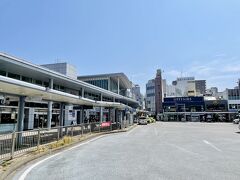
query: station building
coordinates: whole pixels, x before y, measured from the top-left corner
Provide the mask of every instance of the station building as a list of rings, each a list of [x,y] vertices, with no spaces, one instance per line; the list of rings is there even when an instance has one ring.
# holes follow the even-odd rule
[[[91,121],[97,121],[101,122],[106,121],[118,122],[127,121],[131,124],[133,117],[133,111],[139,107],[139,103],[128,95],[126,88],[132,83],[128,80],[124,74],[119,74],[113,77],[109,77],[107,83],[104,79],[99,85],[99,80],[95,85],[94,83],[84,82],[81,78],[77,78],[73,68],[65,64],[59,65],[36,65],[24,60],[2,53],[0,53],[0,133],[12,131],[19,131],[37,128],[50,128],[54,126],[62,126],[74,123],[78,124]],[[69,68],[71,69],[70,74],[63,70],[61,71],[56,70],[56,66]],[[99,109],[93,118],[90,117],[90,110]]]

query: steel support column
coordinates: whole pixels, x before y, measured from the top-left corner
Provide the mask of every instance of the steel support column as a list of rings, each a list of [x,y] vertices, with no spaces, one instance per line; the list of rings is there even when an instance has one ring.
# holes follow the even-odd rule
[[[25,101],[26,97],[24,96],[20,96],[19,99],[18,114],[17,130],[17,131],[21,132],[19,131],[23,131],[24,119],[24,113]]]
[[[61,128],[65,125],[63,124],[64,122],[64,103],[60,103],[60,117],[59,121],[61,122],[59,122],[60,126],[60,130],[59,128],[60,131],[59,134],[61,138],[63,135],[63,128]]]
[[[54,102],[50,101],[48,103],[48,108],[47,121],[47,128],[50,129],[51,128],[52,116],[52,107],[53,103]]]
[[[85,91],[84,88],[82,88],[82,92],[81,97],[83,97],[84,99],[84,95]]]
[[[103,121],[103,107],[100,107],[100,123],[104,122]],[[103,100],[102,93],[100,96],[100,101],[102,101]]]
[[[84,107],[82,105],[81,112],[81,124],[85,123],[84,122]]]
[[[47,128],[50,129],[51,128],[52,114],[52,107],[53,103],[54,102],[50,101],[48,103],[48,107],[47,122]],[[49,79],[49,88],[52,89],[53,89],[53,79]]]
[[[18,132],[22,132],[24,127],[24,115],[25,101],[26,97],[24,96],[20,96],[19,99],[18,114],[17,129]],[[22,145],[22,133],[18,133],[17,138],[17,145],[20,146]]]

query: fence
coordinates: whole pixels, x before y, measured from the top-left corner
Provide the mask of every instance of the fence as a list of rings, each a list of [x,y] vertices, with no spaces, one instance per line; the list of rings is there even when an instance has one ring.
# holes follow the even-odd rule
[[[8,134],[0,135],[0,161],[13,158],[18,155],[31,151],[38,150],[41,145],[45,145],[55,141],[63,140],[62,139],[67,136],[73,137],[74,136],[82,136],[91,133],[109,132],[114,130],[127,128],[130,124],[124,120],[122,123],[110,123],[110,126],[103,127],[100,123],[93,123],[76,125],[59,127],[54,128],[50,129],[41,129],[26,131],[19,132],[15,132]]]

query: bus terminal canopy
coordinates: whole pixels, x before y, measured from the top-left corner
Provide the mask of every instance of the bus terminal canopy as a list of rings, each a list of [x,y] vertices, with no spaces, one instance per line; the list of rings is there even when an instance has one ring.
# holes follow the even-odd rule
[[[28,83],[17,80],[11,78],[5,77],[0,76],[0,93],[5,94],[15,95],[18,96],[35,97],[42,100],[49,101],[61,102],[78,105],[96,106],[99,107],[112,107],[122,109],[126,108],[127,106],[121,103],[113,102],[96,101],[89,99],[66,93],[51,89]]]
[[[139,103],[135,100],[131,98],[122,95],[90,84],[77,79],[72,78],[57,72],[48,69],[38,65],[33,64],[24,60],[8,55],[0,53],[0,66],[5,75],[0,75],[0,94],[12,95],[19,96],[25,96],[31,99],[42,99],[40,100],[59,102],[68,103],[77,105],[96,106],[117,107],[130,106],[134,108],[139,107]],[[93,95],[101,96],[107,99],[112,99],[111,104],[105,102],[97,102],[91,98],[86,97]],[[50,79],[56,86],[67,88],[64,90],[59,90],[44,84],[45,83],[50,84]],[[21,78],[25,78],[41,81],[41,85],[31,82],[25,81]],[[10,77],[9,74],[15,75],[19,78]],[[119,80],[126,81],[126,77]],[[129,85],[125,83],[126,87]],[[71,93],[72,90],[75,93]],[[116,102],[120,104],[114,103]]]

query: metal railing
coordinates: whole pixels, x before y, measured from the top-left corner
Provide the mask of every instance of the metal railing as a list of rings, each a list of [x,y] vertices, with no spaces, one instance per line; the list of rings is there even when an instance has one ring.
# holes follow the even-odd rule
[[[121,123],[111,123],[110,126],[102,127],[100,123],[92,123],[67,126],[59,127],[55,127],[51,129],[39,129],[19,132],[15,132],[7,134],[0,135],[0,161],[8,159],[12,159],[16,156],[20,155],[24,153],[38,150],[42,145],[46,145],[53,142],[57,142],[64,139],[64,137],[70,137],[79,136],[81,137],[87,134],[93,133],[108,132],[119,129],[123,129],[129,127],[129,122],[128,124],[126,120]]]

